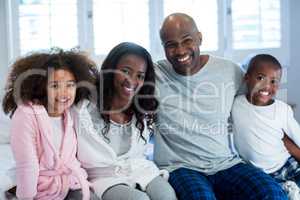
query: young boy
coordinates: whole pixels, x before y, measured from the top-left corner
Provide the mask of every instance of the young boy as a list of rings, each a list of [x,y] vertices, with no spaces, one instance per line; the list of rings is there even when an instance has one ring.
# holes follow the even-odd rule
[[[300,146],[300,128],[293,116],[293,112],[290,106],[283,102],[274,98],[279,87],[282,72],[281,65],[275,57],[265,54],[261,54],[254,57],[250,60],[249,67],[245,75],[244,80],[247,86],[247,94],[236,97],[232,111],[233,120],[235,132],[234,139],[237,150],[243,159],[248,162],[261,169],[272,176],[277,182],[282,183],[289,181],[294,181],[300,187],[300,166],[295,158],[299,157],[294,149]]]

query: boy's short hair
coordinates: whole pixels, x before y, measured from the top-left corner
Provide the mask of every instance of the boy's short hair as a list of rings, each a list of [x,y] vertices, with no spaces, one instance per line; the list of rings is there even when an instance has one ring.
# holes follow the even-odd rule
[[[247,74],[251,74],[260,64],[261,63],[270,63],[275,64],[273,65],[277,67],[277,69],[281,70],[282,68],[282,67],[279,61],[273,56],[269,54],[259,54],[251,58],[251,59],[248,65]]]

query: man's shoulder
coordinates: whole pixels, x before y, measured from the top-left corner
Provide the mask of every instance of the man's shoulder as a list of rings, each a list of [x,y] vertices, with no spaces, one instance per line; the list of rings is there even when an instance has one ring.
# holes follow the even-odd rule
[[[213,55],[209,55],[209,59],[208,63],[221,66],[226,67],[231,67],[239,69],[241,69],[237,63],[233,62],[233,61],[226,58]]]
[[[155,63],[155,66],[156,72],[165,72],[165,73],[170,71],[170,70],[172,66],[169,62],[168,60],[164,59],[162,60],[160,60]]]
[[[165,79],[169,79],[167,78],[170,77],[172,73],[172,66],[169,62],[168,60],[160,60],[155,63],[155,69],[156,79],[159,81],[157,82],[162,81]]]
[[[164,59],[160,60],[159,59],[156,63],[157,66],[160,67],[170,66],[171,65],[168,60]]]

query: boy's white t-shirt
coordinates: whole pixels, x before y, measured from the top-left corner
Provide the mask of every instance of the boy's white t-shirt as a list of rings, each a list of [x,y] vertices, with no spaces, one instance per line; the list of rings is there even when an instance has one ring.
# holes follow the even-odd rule
[[[268,173],[272,173],[280,169],[291,155],[288,152],[282,140],[285,132],[294,142],[298,146],[300,147],[300,127],[296,120],[294,119],[293,112],[290,106],[279,100],[275,100],[271,105],[265,106],[256,106],[248,102],[247,98],[243,95],[236,97],[233,106],[232,113],[234,128],[234,141],[238,152],[242,158]]]

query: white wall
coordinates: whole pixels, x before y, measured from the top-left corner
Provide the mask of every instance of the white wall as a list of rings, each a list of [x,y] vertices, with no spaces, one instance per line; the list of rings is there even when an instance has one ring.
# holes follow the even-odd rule
[[[300,67],[300,28],[299,24],[300,20],[300,11],[299,13],[300,5],[300,1],[298,0],[290,0],[290,17],[289,15],[290,21],[290,32],[289,30],[290,36],[290,66],[288,66],[287,75],[287,86],[288,92],[287,90],[288,101],[296,104],[295,116],[299,123],[300,121]]]
[[[6,75],[8,70],[8,52],[7,41],[6,16],[5,2],[6,1],[0,0],[0,97],[2,100],[2,95],[4,91],[4,83],[6,79]]]

